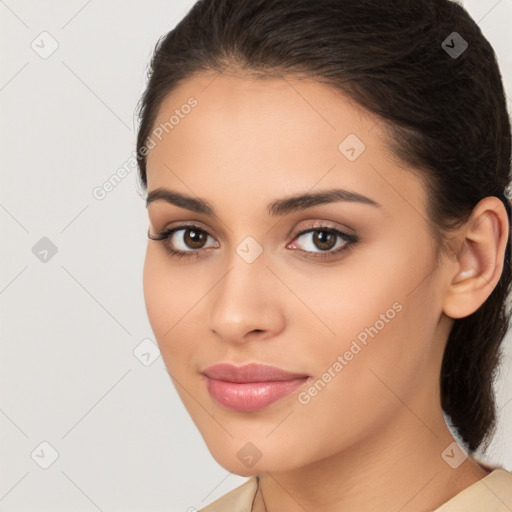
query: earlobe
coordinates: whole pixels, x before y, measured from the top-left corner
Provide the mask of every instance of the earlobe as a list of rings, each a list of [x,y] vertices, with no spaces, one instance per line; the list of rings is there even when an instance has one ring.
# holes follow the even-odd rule
[[[481,200],[474,209],[470,219],[459,231],[458,236],[462,243],[455,259],[451,264],[453,271],[449,276],[449,282],[444,299],[443,310],[446,315],[454,319],[461,318],[471,315],[482,305],[492,292],[499,281],[502,273],[505,249],[508,240],[509,228],[508,217],[503,203],[497,197],[488,197]]]

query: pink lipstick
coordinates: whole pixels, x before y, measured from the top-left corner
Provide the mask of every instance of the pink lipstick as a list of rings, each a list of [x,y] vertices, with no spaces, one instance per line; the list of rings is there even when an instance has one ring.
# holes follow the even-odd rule
[[[289,372],[277,367],[253,363],[241,366],[237,366],[227,363],[223,363],[208,367],[202,373],[206,376],[207,388],[213,399],[223,406],[229,409],[242,412],[254,411],[262,409],[281,398],[290,394],[306,382],[308,375]]]

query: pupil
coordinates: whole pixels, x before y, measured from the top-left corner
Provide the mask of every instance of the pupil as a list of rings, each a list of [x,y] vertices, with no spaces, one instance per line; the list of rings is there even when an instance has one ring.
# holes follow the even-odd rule
[[[316,246],[320,249],[325,250],[331,249],[335,244],[329,242],[335,241],[335,237],[333,233],[326,231],[318,231],[314,233],[314,242]]]
[[[202,243],[204,243],[204,233],[201,232],[196,230],[187,230],[185,236],[186,240],[185,241],[187,245],[193,248],[201,248]]]

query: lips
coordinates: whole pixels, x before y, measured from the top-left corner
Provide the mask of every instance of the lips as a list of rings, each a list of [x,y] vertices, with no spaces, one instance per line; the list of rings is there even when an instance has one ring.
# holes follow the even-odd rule
[[[238,367],[227,363],[223,363],[208,367],[202,372],[206,377],[206,382],[208,391],[214,400],[221,405],[231,410],[248,412],[262,409],[290,394],[307,381],[309,376],[305,374],[290,372],[277,367],[253,363]]]
[[[253,363],[238,367],[227,363],[223,363],[206,368],[203,373],[207,376],[214,379],[238,383],[251,382],[278,381],[290,380],[298,378],[305,378],[309,375],[289,372],[277,367]]]

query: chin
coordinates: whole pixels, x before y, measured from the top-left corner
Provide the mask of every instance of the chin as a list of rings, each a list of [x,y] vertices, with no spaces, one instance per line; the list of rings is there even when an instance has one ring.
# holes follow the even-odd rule
[[[269,453],[271,447],[263,447],[260,449],[250,442],[233,439],[231,442],[222,444],[216,443],[207,446],[212,456],[218,464],[228,471],[234,474],[245,477],[249,477],[264,473],[273,472],[279,473],[293,469],[293,460],[289,455],[282,453]]]

